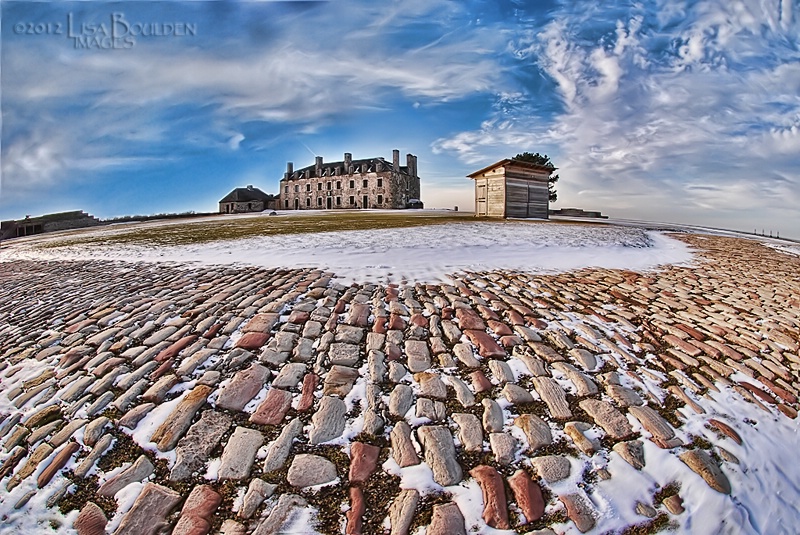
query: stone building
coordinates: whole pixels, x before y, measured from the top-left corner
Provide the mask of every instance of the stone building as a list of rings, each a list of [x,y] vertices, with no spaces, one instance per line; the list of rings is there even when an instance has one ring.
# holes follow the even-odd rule
[[[93,216],[82,211],[70,211],[34,217],[29,217],[19,220],[11,220],[0,222],[0,239],[6,239],[62,230],[66,230],[96,226],[103,224],[100,220]]]
[[[510,159],[504,159],[467,176],[475,181],[475,215],[480,217],[523,218],[536,218],[549,219],[549,177],[556,168],[543,166],[529,162]]]
[[[417,157],[407,153],[405,166],[400,166],[400,150],[393,150],[393,157],[391,163],[380,157],[353,161],[351,153],[345,153],[343,161],[324,163],[322,157],[316,157],[315,164],[295,171],[292,162],[287,162],[287,170],[280,182],[280,195],[279,208],[299,210],[308,209],[342,209],[365,208],[401,209],[409,207],[423,207],[420,198],[420,181],[417,171]]]
[[[267,194],[249,184],[246,188],[236,188],[219,201],[219,213],[235,213],[258,212],[276,208],[276,196]]]

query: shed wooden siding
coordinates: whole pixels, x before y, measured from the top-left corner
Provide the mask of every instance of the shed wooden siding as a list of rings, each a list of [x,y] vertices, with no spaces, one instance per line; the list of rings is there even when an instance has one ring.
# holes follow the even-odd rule
[[[549,205],[548,200],[548,183],[545,179],[545,181],[506,177],[506,212],[505,217],[530,218],[548,218]]]

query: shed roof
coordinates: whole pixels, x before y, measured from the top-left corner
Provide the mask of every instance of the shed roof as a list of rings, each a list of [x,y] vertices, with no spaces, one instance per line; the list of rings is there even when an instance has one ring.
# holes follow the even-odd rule
[[[530,162],[508,158],[506,158],[468,175],[467,178],[475,179],[480,175],[498,167],[502,167],[511,164],[518,166],[536,170],[540,170],[547,173],[549,175],[558,168],[552,167],[544,166]]]
[[[269,201],[275,198],[275,196],[267,194],[261,190],[251,186],[243,188],[236,188],[219,201],[220,203],[233,202]]]

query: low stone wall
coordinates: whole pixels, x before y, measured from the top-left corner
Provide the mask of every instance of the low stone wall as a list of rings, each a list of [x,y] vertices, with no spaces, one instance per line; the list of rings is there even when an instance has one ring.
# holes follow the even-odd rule
[[[4,221],[0,227],[0,239],[6,239],[62,230],[82,228],[101,225],[104,223],[93,216],[82,211],[73,211],[17,220]]]

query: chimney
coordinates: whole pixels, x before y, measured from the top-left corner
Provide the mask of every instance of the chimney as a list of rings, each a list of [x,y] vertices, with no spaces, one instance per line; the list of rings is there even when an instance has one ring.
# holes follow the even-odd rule
[[[407,162],[408,174],[411,176],[416,176],[416,157],[409,153],[407,155]]]
[[[247,189],[252,191],[253,190],[253,186],[251,185],[247,185]]]
[[[400,167],[399,163],[400,153],[398,149],[394,149],[393,152],[393,171],[398,172]]]
[[[351,168],[352,166],[352,154],[350,153],[344,153],[344,174],[351,174],[352,172]]]
[[[315,175],[319,177],[320,176],[322,175],[322,170],[323,158],[320,156],[316,156],[315,159],[315,171],[316,171]]]
[[[293,162],[287,162],[287,169],[285,178],[287,179],[291,178],[291,176],[293,173]]]

